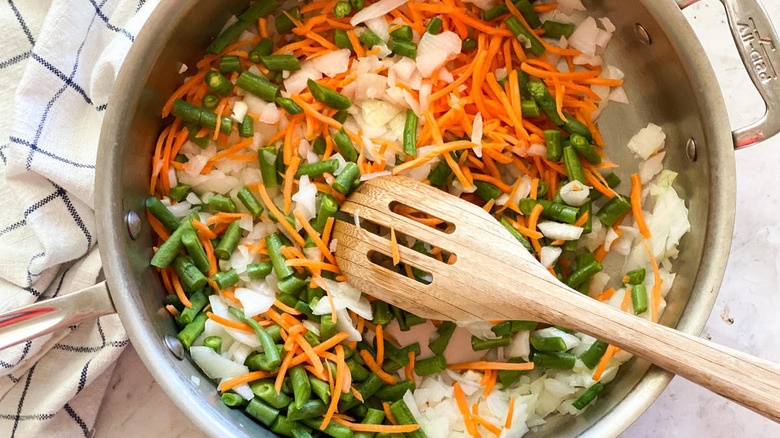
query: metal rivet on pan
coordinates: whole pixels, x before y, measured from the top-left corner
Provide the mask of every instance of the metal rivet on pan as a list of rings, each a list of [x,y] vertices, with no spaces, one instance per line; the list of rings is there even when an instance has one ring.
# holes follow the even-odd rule
[[[686,145],[686,154],[689,159],[691,162],[695,162],[697,159],[697,147],[695,139],[692,137],[687,140]]]
[[[141,222],[139,216],[133,211],[131,210],[126,213],[125,218],[127,229],[131,239],[135,240],[138,236],[140,232],[141,228]]]
[[[168,334],[164,336],[164,342],[166,346],[177,359],[182,360],[184,357],[184,349],[181,343],[178,338],[172,335]]]
[[[652,39],[648,31],[643,25],[639,23],[635,23],[635,33],[638,39],[642,44],[647,45],[652,45]]]

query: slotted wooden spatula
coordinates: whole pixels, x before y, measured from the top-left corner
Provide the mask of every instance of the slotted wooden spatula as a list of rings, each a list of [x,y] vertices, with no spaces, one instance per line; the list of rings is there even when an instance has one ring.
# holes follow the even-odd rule
[[[338,264],[350,282],[363,291],[422,317],[457,321],[480,320],[532,320],[566,327],[588,334],[625,350],[741,404],[775,421],[780,421],[780,367],[776,364],[698,338],[620,311],[577,292],[562,284],[534,259],[521,244],[484,210],[468,202],[411,179],[397,176],[375,178],[360,185],[341,208],[350,218],[336,221],[333,238],[337,239],[336,256]],[[453,264],[444,263],[399,244],[400,260],[433,275],[430,284],[424,284],[392,271],[375,262],[374,253],[392,256],[391,241],[356,225],[354,221],[372,222],[440,248],[455,255]],[[446,229],[427,226],[394,212],[396,205],[404,205],[429,214],[451,224]]]

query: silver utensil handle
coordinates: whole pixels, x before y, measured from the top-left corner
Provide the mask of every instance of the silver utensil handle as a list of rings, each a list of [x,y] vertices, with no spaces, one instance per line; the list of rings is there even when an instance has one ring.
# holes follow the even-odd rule
[[[725,8],[730,29],[741,58],[753,83],[759,92],[766,106],[766,111],[760,119],[750,125],[733,131],[734,147],[738,149],[755,144],[780,132],[780,81],[778,77],[780,66],[780,40],[765,10],[758,0],[721,0]]]
[[[0,315],[0,350],[37,337],[53,332],[89,319],[116,312],[105,281],[91,287],[56,298],[43,301]]]

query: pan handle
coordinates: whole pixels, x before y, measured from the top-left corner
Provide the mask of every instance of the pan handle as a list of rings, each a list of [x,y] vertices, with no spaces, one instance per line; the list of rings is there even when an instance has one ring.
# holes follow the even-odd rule
[[[721,0],[724,6],[730,29],[740,56],[753,83],[759,92],[766,106],[766,111],[760,119],[750,125],[733,131],[734,147],[738,149],[754,144],[780,133],[780,81],[778,77],[780,66],[780,40],[764,8],[758,0]],[[687,1],[688,4],[696,2]]]
[[[116,312],[110,297],[107,285],[104,281],[85,289],[52,299],[41,301],[25,307],[0,315],[0,350],[4,349],[22,342],[39,337],[81,322],[90,319]]]

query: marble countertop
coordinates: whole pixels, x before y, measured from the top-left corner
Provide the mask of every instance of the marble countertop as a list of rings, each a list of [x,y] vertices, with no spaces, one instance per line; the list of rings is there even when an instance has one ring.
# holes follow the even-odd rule
[[[780,136],[759,145],[736,153],[737,179],[737,201],[736,224],[730,258],[718,299],[702,335],[714,341],[780,363],[780,329],[776,314],[780,307],[780,226],[776,216],[780,208],[780,195],[775,191],[780,184]],[[737,436],[780,437],[780,426],[756,414],[681,378],[677,377],[639,420],[622,434],[622,438],[731,437]],[[180,437],[195,438],[204,436],[166,396],[144,367],[135,350],[129,346],[121,357],[115,370],[95,426],[95,436],[120,438],[140,435],[150,437]],[[695,4],[684,11],[702,42],[716,72],[727,103],[732,126],[742,126],[760,117],[763,107],[739,60],[728,30],[720,1],[708,0]],[[780,28],[780,2],[765,0],[764,4],[776,24]]]

